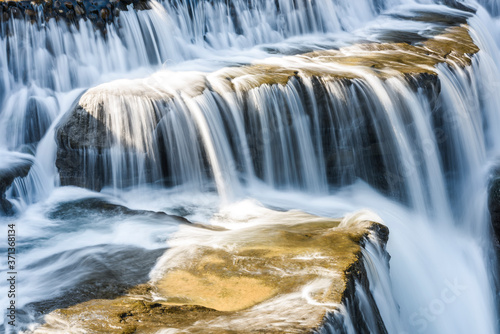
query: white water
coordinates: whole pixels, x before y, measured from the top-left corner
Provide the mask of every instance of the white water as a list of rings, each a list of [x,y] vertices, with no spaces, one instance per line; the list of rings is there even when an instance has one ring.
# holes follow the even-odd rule
[[[377,18],[384,9],[409,11],[409,7],[394,9],[395,5],[414,1],[363,1],[354,7],[351,1],[327,1],[303,2],[295,9],[289,0],[278,1],[280,10],[266,1],[253,1],[251,11],[244,1],[233,1],[233,9],[220,2],[199,2],[191,18],[185,3],[153,3],[153,11],[121,13],[121,29],[109,28],[106,40],[87,23],[81,22],[79,31],[51,21],[42,30],[22,21],[9,21],[10,36],[0,38],[0,149],[35,154],[37,162],[28,178],[18,181],[8,194],[20,212],[18,217],[0,219],[17,224],[19,255],[18,307],[57,297],[88,279],[103,265],[118,277],[124,269],[102,254],[116,254],[117,258],[128,256],[131,249],[161,249],[178,223],[144,213],[111,215],[85,207],[68,213],[69,217],[50,215],[61,203],[97,197],[132,208],[180,214],[194,221],[208,222],[219,206],[250,196],[266,205],[283,209],[298,209],[325,216],[338,217],[365,207],[378,213],[391,232],[388,250],[391,255],[390,277],[373,277],[375,296],[389,333],[498,333],[497,306],[492,276],[494,271],[486,201],[488,169],[500,155],[499,119],[498,50],[500,20],[491,18],[484,8],[468,21],[480,50],[470,69],[439,67],[443,108],[439,111],[443,121],[440,127],[433,125],[435,112],[423,94],[413,92],[401,77],[380,81],[366,68],[353,69],[360,78],[349,86],[339,82],[325,82],[319,87],[301,73],[302,81],[292,80],[288,85],[247,89],[259,75],[234,79],[236,92],[227,89],[224,76],[239,69],[218,69],[257,61],[288,66],[302,71],[320,66],[324,72],[342,70],[332,64],[313,64],[297,57],[285,58],[281,55],[345,45],[352,41],[378,38],[377,28],[399,25],[410,31],[424,31],[430,24]],[[83,89],[93,87],[83,99],[91,111],[101,101],[110,118],[110,130],[136,150],[126,151],[120,143],[109,152],[109,179],[103,195],[68,187],[56,187],[54,127]],[[362,151],[370,140],[365,133],[370,127],[379,143],[382,162]],[[165,159],[169,166],[155,165],[152,175],[143,172],[152,151],[154,160]],[[157,156],[157,137],[167,137],[164,143],[168,158]],[[144,185],[167,177],[169,190]],[[400,311],[392,304],[376,291],[391,291]],[[369,114],[364,114],[359,107],[365,103],[371,106]],[[423,8],[450,12],[447,8],[430,5]],[[155,112],[163,116],[158,126],[152,119]],[[151,267],[157,255],[147,254]],[[142,77],[133,82],[112,80]],[[367,24],[371,28],[348,33]],[[198,95],[208,82],[212,88]],[[491,13],[495,13],[496,3],[490,1]],[[36,321],[26,315],[21,321]],[[391,181],[380,183],[380,175]],[[325,134],[322,127],[334,130]],[[159,99],[165,104],[151,104]],[[122,190],[127,185],[137,189]]]

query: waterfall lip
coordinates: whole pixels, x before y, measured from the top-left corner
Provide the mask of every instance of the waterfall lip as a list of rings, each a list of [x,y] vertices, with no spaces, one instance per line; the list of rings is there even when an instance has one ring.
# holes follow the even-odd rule
[[[205,80],[206,74],[202,72],[191,71],[177,72],[165,69],[157,72],[146,78],[138,79],[121,79],[99,85],[88,89],[80,99],[78,104],[90,112],[92,112],[91,106],[95,104],[95,99],[103,99],[107,96],[113,96],[117,97],[124,96],[128,96],[141,97],[146,96],[150,99],[157,100],[167,100],[177,95],[179,91],[189,97],[193,97],[201,94],[205,87]]]
[[[23,168],[25,168],[21,166],[29,165],[30,168],[34,160],[33,155],[16,152],[0,150],[0,155],[3,157],[0,161],[0,173],[4,172],[5,173],[9,172],[10,170],[14,170],[20,166]]]
[[[468,33],[468,25],[445,28],[444,32],[415,45],[411,45],[407,43],[368,43],[342,47],[338,50],[330,50],[316,51],[296,56],[287,56],[280,58],[272,58],[256,61],[251,65],[238,68],[222,69],[210,75],[209,78],[220,77],[228,80],[224,86],[229,90],[243,90],[238,87],[248,90],[264,84],[286,84],[290,78],[297,76],[314,76],[324,78],[344,78],[351,79],[364,77],[362,73],[371,72],[377,76],[386,77],[402,74],[436,73],[432,68],[439,63],[448,61],[461,63],[465,66],[470,64],[470,56],[479,51]],[[462,42],[457,45],[457,41]]]
[[[6,151],[0,150],[0,155],[2,158],[0,162],[0,195],[4,196],[5,190],[11,185],[15,178],[20,177],[25,177],[35,162],[35,159],[32,155],[18,152]]]
[[[170,152],[174,149],[180,160],[196,165],[196,170],[186,172],[186,178],[192,178],[201,184],[213,176],[218,192],[226,198],[237,196],[239,182],[238,169],[231,144],[227,139],[222,116],[212,111],[222,107],[239,119],[246,116],[237,115],[234,109],[243,98],[277,89],[293,91],[305,83],[312,89],[313,81],[336,82],[347,80],[378,86],[381,81],[390,82],[391,78],[406,79],[438,75],[437,64],[445,64],[465,67],[471,63],[471,56],[479,50],[470,37],[467,24],[445,28],[442,33],[414,45],[403,43],[365,43],[342,47],[337,50],[320,50],[300,55],[268,58],[256,61],[249,65],[223,68],[210,73],[191,71],[187,72],[163,70],[143,79],[120,79],[91,88],[82,95],[77,105],[58,126],[57,133],[58,150],[56,162],[62,184],[82,186],[97,190],[109,185],[120,188],[145,182],[168,181],[169,168],[179,168],[171,162]],[[323,174],[314,179],[301,174],[311,189],[322,189],[320,180]],[[179,139],[183,144],[186,137],[198,139],[193,149],[185,148],[180,149]],[[241,146],[248,148],[244,128],[240,126],[237,130]],[[307,166],[316,156],[301,153],[302,163]],[[177,129],[182,123],[184,127],[190,123],[189,132],[178,133]],[[158,145],[162,137],[167,135],[169,148]],[[211,167],[211,176],[204,177],[205,165]],[[246,171],[251,170],[250,161],[245,155]],[[232,162],[226,165],[217,154],[224,154],[224,160]],[[104,164],[111,169],[111,175],[104,170]],[[219,127],[215,134],[210,129],[214,126]],[[295,131],[308,131],[304,126]],[[303,152],[312,151],[304,146]],[[178,170],[176,175],[186,171]],[[264,89],[261,93],[255,88]],[[312,143],[303,144],[311,147]]]
[[[80,105],[93,115],[92,105],[109,95],[147,96],[150,100],[169,100],[180,91],[187,96],[193,97],[202,93],[207,83],[217,92],[248,90],[264,84],[286,84],[290,78],[298,76],[310,76],[340,78],[362,78],[362,73],[356,73],[357,70],[368,71],[383,77],[391,76],[399,73],[406,74],[428,73],[435,74],[432,67],[441,62],[454,61],[466,65],[470,64],[470,56],[479,51],[470,37],[467,24],[446,28],[441,33],[430,38],[425,38],[415,45],[404,43],[363,43],[342,47],[337,50],[314,51],[300,55],[256,60],[252,64],[239,67],[222,68],[211,73],[197,72],[177,72],[162,70],[145,79],[124,79],[103,84],[89,89],[81,99]]]

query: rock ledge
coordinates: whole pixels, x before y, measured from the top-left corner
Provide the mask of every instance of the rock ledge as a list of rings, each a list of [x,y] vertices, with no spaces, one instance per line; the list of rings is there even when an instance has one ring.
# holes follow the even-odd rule
[[[360,285],[369,292],[369,284],[361,250],[371,234],[384,244],[388,237],[388,229],[381,224],[356,218],[341,221],[318,217],[295,211],[281,212],[267,210],[265,223],[258,219],[243,224],[251,225],[231,229],[191,226],[184,226],[172,242],[172,246],[159,261],[150,282],[131,289],[128,295],[112,300],[93,300],[64,309],[56,310],[46,317],[46,323],[34,333],[50,333],[58,331],[74,332],[82,330],[94,333],[153,333],[163,329],[173,333],[292,333],[317,332],[329,321],[329,326],[343,327],[341,323],[335,324],[329,315],[338,312],[348,299],[352,305],[356,295],[356,285]],[[358,308],[350,307],[349,315],[360,331],[367,331],[367,326]],[[372,296],[367,294],[380,333],[386,333],[385,327]]]

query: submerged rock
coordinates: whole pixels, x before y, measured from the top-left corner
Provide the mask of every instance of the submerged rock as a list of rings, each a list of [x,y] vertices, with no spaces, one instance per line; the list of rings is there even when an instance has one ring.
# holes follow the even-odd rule
[[[1,153],[2,159],[0,162],[0,215],[10,215],[14,213],[12,204],[6,199],[6,191],[12,184],[17,177],[25,177],[29,172],[34,162],[34,158],[30,155],[14,152],[9,152],[5,151]]]
[[[93,221],[92,217],[109,218],[120,216],[137,216],[154,218],[159,220],[159,223],[165,224],[165,220],[177,223],[178,224],[189,224],[188,220],[180,216],[167,214],[160,211],[134,210],[122,205],[110,202],[103,198],[96,198],[90,197],[72,201],[58,203],[53,209],[48,212],[47,217],[53,220],[68,220],[80,226],[84,225],[86,222]]]
[[[318,217],[298,212],[275,212],[267,210],[264,222],[254,219],[246,223],[237,223],[232,230],[184,226],[175,238],[170,241],[171,247],[157,263],[150,283],[132,288],[127,295],[113,300],[93,300],[64,309],[57,310],[45,317],[46,323],[34,333],[49,333],[57,331],[75,332],[79,330],[97,333],[153,333],[163,329],[176,333],[294,333],[313,332],[322,328],[347,300],[354,301],[358,283],[368,291],[370,285],[363,263],[362,249],[369,235],[376,237],[383,243],[387,240],[388,228],[378,223],[354,219],[341,221]],[[351,308],[349,316],[359,332],[375,331],[381,333],[387,333],[373,298],[369,293],[368,298],[376,328],[369,328],[356,306]],[[330,326],[342,327],[341,323],[330,323]]]
[[[42,315],[46,314],[58,308],[68,307],[94,299],[112,299],[121,296],[134,286],[148,282],[149,278],[148,274],[154,266],[157,260],[166,251],[167,245],[157,248],[144,244],[144,248],[125,244],[103,243],[92,245],[79,245],[42,257],[35,266],[46,266],[53,265],[53,272],[55,277],[61,280],[60,288],[47,295],[48,299],[35,301],[26,306],[35,318],[40,319]],[[44,216],[52,223],[46,229],[48,234],[57,235],[110,228],[119,222],[127,221],[133,224],[138,221],[142,224],[153,224],[164,228],[169,226],[174,230],[180,225],[191,224],[187,220],[181,217],[160,212],[144,210],[137,210],[115,203],[105,196],[94,197],[95,193],[86,193],[82,198],[60,202],[51,203]],[[140,225],[134,225],[136,229],[141,229]],[[38,279],[45,280],[42,274]],[[164,237],[156,235],[159,239]]]

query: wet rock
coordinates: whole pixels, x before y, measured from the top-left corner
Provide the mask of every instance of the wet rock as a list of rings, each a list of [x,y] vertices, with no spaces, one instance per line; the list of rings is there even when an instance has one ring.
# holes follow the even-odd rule
[[[81,16],[85,14],[85,10],[77,4],[74,6],[74,10],[76,14],[76,15]]]
[[[450,26],[458,25],[467,23],[467,19],[471,17],[477,11],[465,5],[454,0],[444,0],[448,6],[452,8],[458,9],[461,11],[447,12],[444,16],[442,11],[437,7],[433,9],[429,8],[422,10],[415,8],[416,9],[411,9],[403,14],[403,13],[388,14],[397,18],[408,19],[416,21],[440,23]]]
[[[99,0],[95,1],[67,0],[49,0],[33,2],[25,0],[19,1],[4,1],[0,0],[0,22],[9,20],[11,16],[20,19],[30,20],[32,23],[37,24],[37,17],[40,10],[43,14],[41,17],[41,23],[48,21],[53,18],[60,20],[64,20],[70,24],[77,24],[77,19],[82,18],[90,21],[94,24],[95,28],[105,32],[105,22],[112,22],[119,14],[119,10],[128,10],[127,6],[133,5],[134,10],[146,10],[151,9],[146,0]],[[37,7],[41,4],[41,8]]]
[[[48,313],[55,309],[68,307],[94,299],[113,299],[125,294],[127,290],[139,284],[146,283],[149,279],[149,273],[154,266],[157,260],[165,251],[166,247],[155,249],[146,249],[128,245],[101,244],[97,245],[78,247],[56,253],[40,260],[36,266],[44,266],[70,259],[64,266],[59,267],[55,273],[59,277],[68,277],[68,274],[79,279],[73,284],[67,285],[63,293],[51,295],[49,299],[35,302],[26,306],[38,317]],[[153,224],[170,225],[174,230],[180,225],[192,224],[187,220],[181,217],[160,212],[141,210],[135,210],[122,205],[111,202],[105,196],[89,197],[54,204],[46,214],[46,218],[55,223],[48,227],[50,233],[57,234],[63,231],[68,232],[68,224],[79,230],[95,227],[95,223],[104,224],[123,219],[137,219],[143,221],[149,221]]]
[[[25,12],[26,15],[31,16],[35,16],[36,14],[34,10],[30,9],[26,9]]]
[[[113,141],[109,131],[104,123],[92,116],[82,106],[77,106],[74,111],[67,118],[62,120],[56,132],[56,138],[58,145],[56,164],[60,174],[61,185],[73,185],[99,191],[103,185],[102,157],[101,152],[111,146]]]
[[[51,120],[49,116],[49,111],[47,106],[42,100],[35,97],[30,97],[27,104],[25,114],[25,129],[23,132],[23,142],[26,144],[30,144],[39,142],[49,128],[51,124]]]
[[[476,9],[463,3],[462,1],[454,0],[442,0],[443,4],[452,8],[462,11],[474,14],[475,12],[476,14]]]
[[[100,13],[100,17],[104,20],[108,19],[110,15],[110,13],[109,9],[105,8],[101,9]]]
[[[149,280],[148,273],[154,266],[157,259],[164,253],[165,249],[148,250],[140,248],[117,245],[101,245],[95,247],[94,251],[100,256],[88,255],[82,257],[79,249],[52,255],[52,259],[46,259],[41,261],[53,261],[66,256],[81,257],[76,269],[71,265],[60,269],[61,277],[70,272],[74,272],[81,276],[79,284],[61,295],[50,299],[33,303],[27,306],[38,316],[48,313],[58,308],[63,308],[95,299],[113,299],[125,294],[130,289]]]
[[[149,283],[136,286],[126,295],[113,300],[93,300],[64,309],[57,310],[45,317],[46,324],[34,333],[69,332],[80,331],[117,333],[140,332],[156,332],[167,328],[176,332],[199,333],[294,333],[321,332],[324,326],[344,328],[341,319],[333,319],[340,305],[346,305],[357,333],[379,332],[387,333],[377,307],[369,291],[369,282],[364,264],[362,249],[370,233],[384,242],[389,232],[385,226],[368,221],[356,220],[336,220],[314,216],[295,211],[283,212],[265,210],[265,221],[253,217],[251,226],[230,230],[202,230],[194,226],[184,226],[179,232],[172,247],[158,261]],[[360,287],[367,293],[366,300],[375,323],[368,324],[355,300]],[[245,224],[248,222],[232,222],[236,224]]]
[[[500,248],[500,168],[493,172],[492,179],[491,177],[489,188],[488,207],[490,213],[491,223],[496,239],[496,243],[499,250]]]
[[[178,224],[190,224],[188,220],[179,216],[173,215],[169,215],[163,212],[159,212],[142,210],[134,210],[122,205],[110,202],[103,198],[85,198],[83,199],[65,202],[60,203],[47,213],[47,217],[52,220],[66,220],[71,221],[80,226],[93,221],[92,217],[106,218],[110,218],[118,216],[136,216],[147,217],[158,220],[164,224],[168,221]]]
[[[89,13],[87,17],[94,22],[97,21],[98,17],[98,15],[94,13]]]
[[[11,203],[6,198],[6,192],[17,177],[25,177],[29,172],[34,162],[34,160],[32,156],[15,152],[0,152],[2,159],[0,162],[0,215],[10,215],[14,214],[13,207]]]
[[[392,162],[397,161],[395,145],[386,123],[379,122],[373,113],[382,110],[382,106],[365,95],[359,85],[353,84],[353,79],[361,79],[353,69],[363,68],[382,80],[399,75],[405,78],[411,88],[427,96],[433,110],[439,108],[440,88],[438,75],[432,68],[438,64],[470,66],[472,56],[479,50],[470,37],[467,26],[453,26],[442,30],[440,34],[415,45],[404,43],[368,43],[345,47],[338,50],[324,50],[307,53],[303,55],[283,57],[283,61],[294,66],[284,66],[263,60],[247,66],[224,68],[208,76],[201,75],[175,88],[192,97],[199,95],[206,90],[221,96],[228,92],[237,92],[243,101],[250,101],[248,91],[266,85],[293,85],[308,110],[318,109],[317,115],[310,115],[311,119],[318,116],[324,157],[329,185],[344,186],[361,179],[387,194],[404,200],[404,170]],[[121,152],[147,152],[147,160],[142,167],[146,175],[142,182],[166,182],[171,175],[168,170],[170,155],[162,141],[169,135],[158,125],[169,109],[164,106],[174,98],[167,86],[157,85],[152,89],[151,82],[172,82],[161,76],[152,80],[138,80],[134,82],[106,84],[91,89],[81,97],[80,104],[66,121],[62,122],[57,134],[58,154],[56,164],[59,169],[62,184],[81,186],[96,190],[112,182],[109,172],[111,168],[110,157],[105,154],[114,143],[106,124],[119,124],[115,134],[117,138],[127,133],[130,137],[118,139]],[[259,126],[249,126],[246,134],[256,176],[263,178],[264,169],[261,163],[265,144]],[[146,104],[155,106],[149,109],[147,118],[151,126],[142,132],[133,129],[137,121],[138,111],[127,104],[137,98]],[[333,101],[324,87],[324,82],[330,82],[349,93],[344,100]],[[119,91],[124,112],[118,115],[107,115],[105,105],[116,98],[115,91]],[[243,103],[245,124],[251,124],[251,116],[256,112],[249,103]],[[314,103],[307,92],[309,88],[304,85],[303,78],[310,78],[313,83]],[[153,144],[147,147],[133,147],[145,134]],[[282,120],[286,128],[294,127],[292,118],[289,112]],[[355,111],[345,101],[351,98],[360,102]],[[279,131],[271,131],[270,140],[279,142]],[[331,117],[332,109],[339,113],[345,110],[345,116]],[[335,143],[350,137],[348,144],[340,146]],[[354,113],[358,119],[354,121],[345,120]],[[335,133],[333,129],[344,129],[340,135]],[[354,123],[359,125],[356,129],[352,127]],[[341,135],[345,138],[335,138]]]
[[[99,18],[94,22],[96,23],[94,23],[97,28],[104,32],[105,30],[105,25],[106,25],[105,21]]]
[[[76,19],[75,18],[75,12],[72,10],[70,10],[66,12],[66,18],[71,21],[72,20]]]

